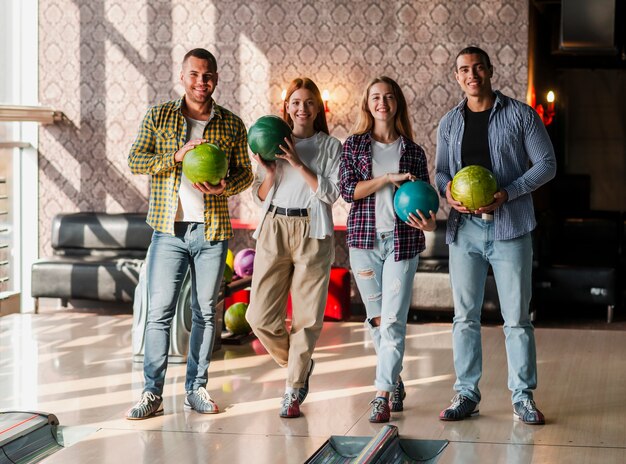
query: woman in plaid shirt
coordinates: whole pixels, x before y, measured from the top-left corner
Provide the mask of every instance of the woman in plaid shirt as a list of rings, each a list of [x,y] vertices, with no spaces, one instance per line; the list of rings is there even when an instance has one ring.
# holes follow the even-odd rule
[[[395,190],[404,182],[419,179],[429,183],[426,157],[422,148],[414,142],[405,99],[399,85],[387,76],[372,79],[363,94],[358,120],[353,133],[344,144],[340,170],[340,192],[345,201],[352,204],[348,218],[347,237],[351,266],[367,312],[366,325],[370,331],[378,358],[375,382],[377,393],[371,404],[370,422],[389,422],[391,410],[402,411],[405,392],[400,375],[405,344],[406,324],[413,282],[418,262],[418,254],[425,249],[424,230],[432,231],[436,228],[435,215],[431,210],[428,220],[419,210],[405,223],[394,214],[393,201]]]

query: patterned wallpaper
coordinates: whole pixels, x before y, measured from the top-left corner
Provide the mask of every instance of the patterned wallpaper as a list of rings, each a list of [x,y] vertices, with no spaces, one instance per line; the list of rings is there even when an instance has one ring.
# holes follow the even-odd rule
[[[39,2],[40,102],[63,111],[69,119],[66,123],[40,128],[40,251],[49,255],[51,218],[58,212],[91,211],[147,211],[148,178],[130,174],[125,160],[147,106],[181,95],[179,80],[181,58],[188,49],[203,46],[216,54],[221,78],[215,95],[216,101],[239,114],[248,126],[261,115],[278,112],[281,91],[293,77],[307,75],[331,93],[329,123],[333,135],[345,140],[355,119],[356,106],[366,81],[383,73],[399,81],[407,97],[417,142],[425,148],[433,175],[437,122],[462,96],[452,74],[453,58],[462,47],[475,43],[489,51],[495,66],[495,88],[524,100],[527,83],[528,4],[525,0],[412,1],[346,0],[243,0],[219,1],[195,0],[47,0]],[[256,217],[257,211],[248,191],[230,200],[231,216],[242,218]],[[335,222],[345,223],[348,206],[340,201],[335,207]]]

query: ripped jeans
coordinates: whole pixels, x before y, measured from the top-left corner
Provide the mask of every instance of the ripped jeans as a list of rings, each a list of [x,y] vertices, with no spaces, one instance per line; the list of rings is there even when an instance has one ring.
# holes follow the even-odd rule
[[[359,292],[365,305],[367,316],[365,323],[370,332],[377,355],[377,365],[375,383],[376,390],[393,392],[402,368],[408,312],[411,298],[413,281],[417,269],[419,254],[413,258],[396,262],[394,258],[394,243],[393,232],[378,233],[373,250],[350,248],[349,253],[351,266]],[[372,319],[380,317],[379,326],[372,325]]]

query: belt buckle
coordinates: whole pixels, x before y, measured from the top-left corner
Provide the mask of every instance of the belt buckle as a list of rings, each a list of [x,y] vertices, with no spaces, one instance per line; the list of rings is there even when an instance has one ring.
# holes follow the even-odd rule
[[[493,221],[495,215],[487,213],[482,213],[481,218],[482,220],[487,221]]]

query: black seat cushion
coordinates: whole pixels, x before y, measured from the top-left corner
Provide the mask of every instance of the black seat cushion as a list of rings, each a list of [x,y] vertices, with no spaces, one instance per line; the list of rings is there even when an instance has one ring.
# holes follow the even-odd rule
[[[580,304],[590,304],[615,305],[617,300],[616,284],[617,272],[615,268],[610,267],[553,265],[535,270],[534,287],[534,296],[538,302],[552,302],[556,303],[573,302]]]
[[[138,280],[139,270],[151,241],[152,229],[146,224],[146,213],[126,213],[83,212],[79,213],[59,214],[53,218],[51,243],[55,256],[42,258],[33,264],[31,295],[35,298],[39,297],[124,302],[131,302]]]
[[[125,213],[113,214],[97,212],[82,212],[84,213],[62,214],[56,215],[53,220],[51,245],[57,254],[80,254],[93,253],[99,251],[133,250],[145,252],[150,243],[153,230],[146,222],[146,215],[142,213]]]
[[[32,265],[32,284],[31,295],[35,298],[39,297],[71,299],[81,299],[105,301],[132,302],[135,288],[138,282],[140,265],[144,260],[121,258],[83,257],[79,259],[68,257],[54,257],[40,260]]]

